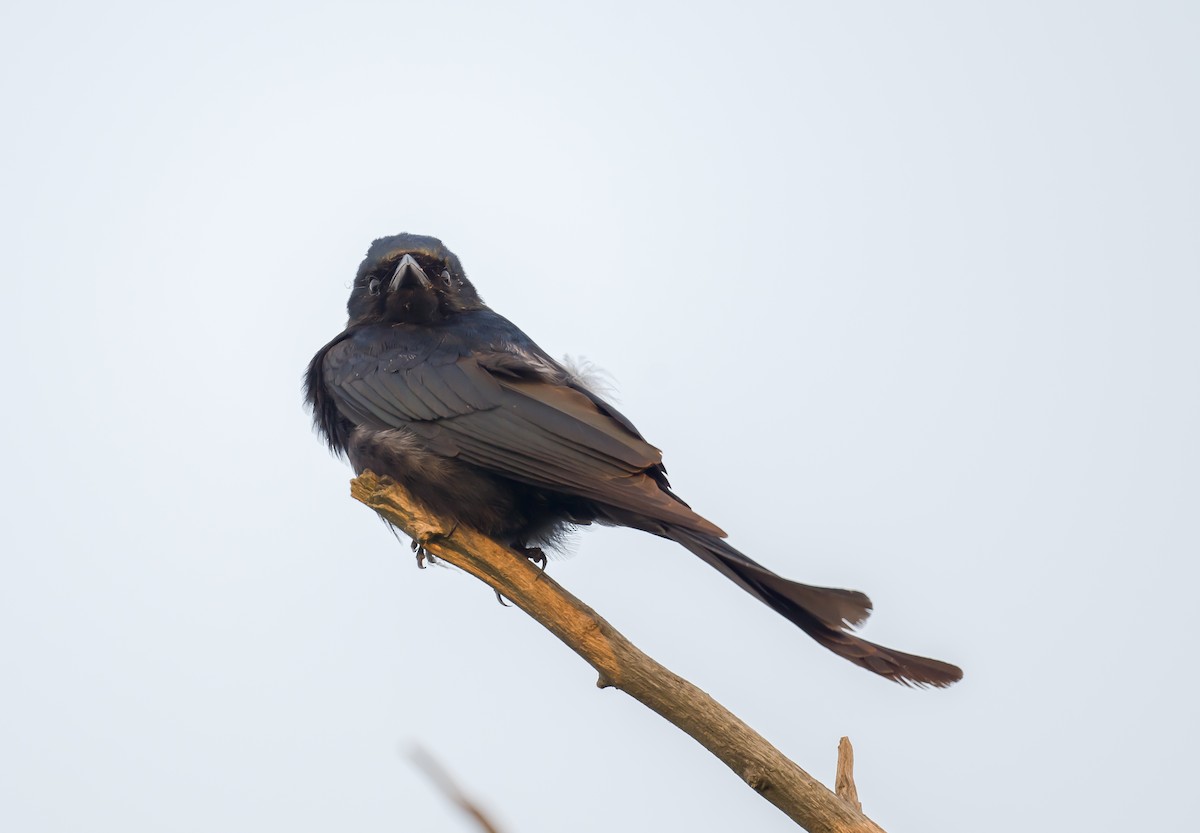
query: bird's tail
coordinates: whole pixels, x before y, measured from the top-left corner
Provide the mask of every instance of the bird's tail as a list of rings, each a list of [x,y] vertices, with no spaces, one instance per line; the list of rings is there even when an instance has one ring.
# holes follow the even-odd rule
[[[803,630],[816,641],[836,654],[872,672],[905,685],[946,687],[961,679],[962,671],[954,665],[893,650],[862,639],[846,630],[863,622],[873,609],[866,594],[855,591],[810,586],[788,580],[768,570],[715,536],[670,525],[666,534]]]

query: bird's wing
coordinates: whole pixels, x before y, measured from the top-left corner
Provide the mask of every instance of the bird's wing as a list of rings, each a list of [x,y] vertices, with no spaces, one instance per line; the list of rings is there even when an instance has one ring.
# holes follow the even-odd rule
[[[462,352],[432,350],[419,353],[401,350],[368,356],[347,342],[334,347],[325,359],[325,379],[340,408],[357,423],[384,429],[404,428],[424,441],[429,449],[525,483],[584,498],[694,530],[723,536],[723,532],[659,486],[658,481],[647,472],[660,468],[661,452],[634,432],[623,417],[614,418],[595,394],[587,394],[556,378],[556,366],[546,365],[523,351]]]

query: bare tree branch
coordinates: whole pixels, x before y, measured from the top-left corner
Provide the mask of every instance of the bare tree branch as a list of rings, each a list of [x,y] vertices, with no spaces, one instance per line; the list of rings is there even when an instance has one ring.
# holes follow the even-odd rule
[[[599,687],[615,687],[635,698],[693,737],[762,796],[811,833],[883,833],[881,828],[782,754],[765,739],[704,692],[644,654],[601,617],[522,556],[471,529],[450,524],[429,513],[401,487],[368,471],[351,482],[351,494],[418,541],[429,553],[452,564],[482,580],[553,633],[597,670]]]

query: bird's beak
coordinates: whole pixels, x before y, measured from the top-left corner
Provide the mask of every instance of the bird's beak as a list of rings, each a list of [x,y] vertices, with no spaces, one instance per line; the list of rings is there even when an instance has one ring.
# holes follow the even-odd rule
[[[410,288],[419,287],[423,289],[431,289],[432,283],[426,274],[410,254],[406,254],[400,259],[389,285],[389,291],[393,292],[401,288]]]

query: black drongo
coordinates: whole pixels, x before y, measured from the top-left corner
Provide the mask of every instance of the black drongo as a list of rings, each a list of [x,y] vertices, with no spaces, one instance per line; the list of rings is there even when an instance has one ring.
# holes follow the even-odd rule
[[[796,625],[829,650],[879,675],[907,684],[946,686],[962,678],[957,666],[871,644],[848,631],[871,613],[870,599],[860,592],[809,586],[780,577],[725,543],[725,532],[695,512],[670,490],[659,450],[647,442],[630,421],[504,317],[487,308],[468,279],[458,258],[434,237],[403,234],[375,240],[359,268],[348,304],[348,327],[316,354],[308,369],[305,387],[316,425],[334,451],[346,455],[356,471],[370,470],[398,481],[433,512],[535,555],[576,524],[595,523],[633,527],[677,542]]]

